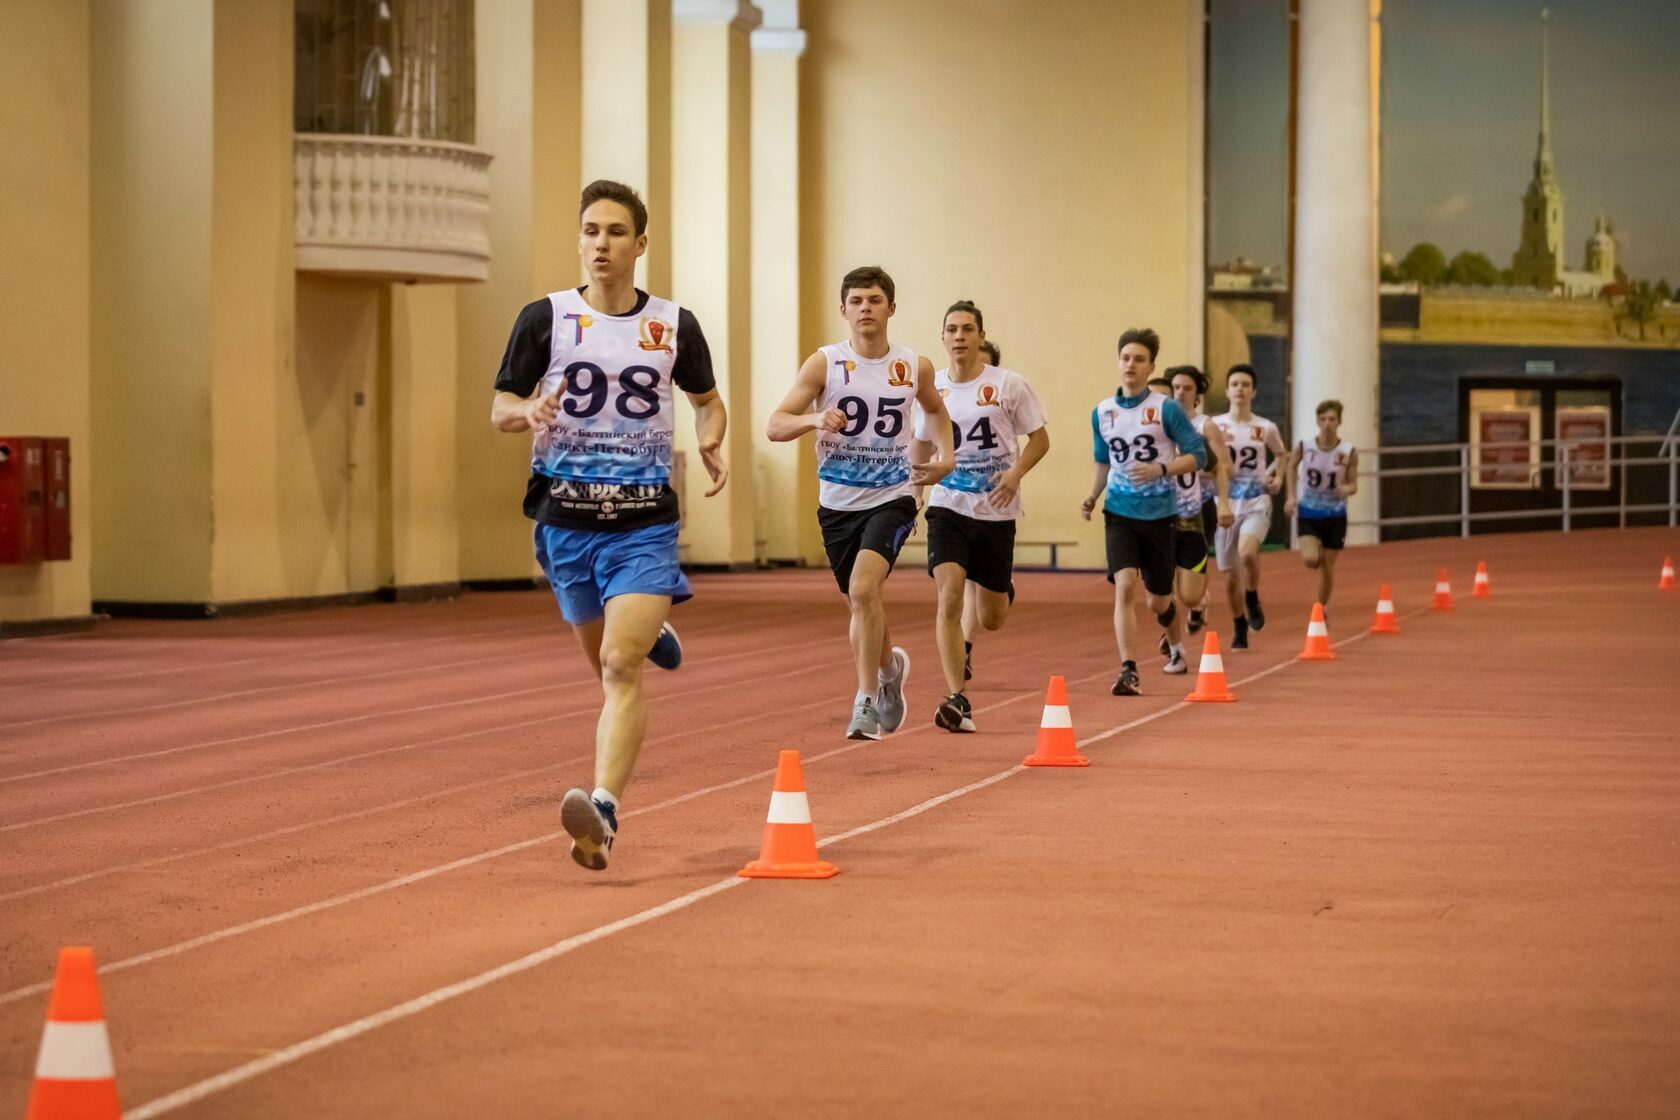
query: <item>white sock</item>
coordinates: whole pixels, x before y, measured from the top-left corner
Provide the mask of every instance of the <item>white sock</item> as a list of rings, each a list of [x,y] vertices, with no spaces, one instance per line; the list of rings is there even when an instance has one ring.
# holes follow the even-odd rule
[[[591,796],[594,801],[609,808],[616,815],[619,804],[618,799],[603,787],[597,787]]]
[[[1183,644],[1170,644],[1169,649],[1172,656],[1182,658],[1184,654]]]

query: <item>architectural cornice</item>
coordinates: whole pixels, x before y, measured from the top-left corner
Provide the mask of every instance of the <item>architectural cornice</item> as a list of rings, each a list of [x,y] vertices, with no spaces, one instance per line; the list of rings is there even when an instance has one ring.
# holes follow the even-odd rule
[[[751,32],[758,28],[763,21],[763,13],[749,0],[672,0],[672,17],[675,22],[711,25],[727,25],[734,31]]]

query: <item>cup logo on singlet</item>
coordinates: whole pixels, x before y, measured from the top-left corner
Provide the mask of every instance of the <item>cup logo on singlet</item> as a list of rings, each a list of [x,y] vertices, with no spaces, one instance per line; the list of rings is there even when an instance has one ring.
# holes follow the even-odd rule
[[[995,386],[989,383],[984,383],[979,388],[977,395],[977,404],[981,406],[998,406],[1001,402],[998,396]]]
[[[640,322],[641,339],[638,345],[641,350],[671,352],[673,348],[669,340],[674,333],[668,323],[645,315]]]
[[[907,362],[899,358],[891,363],[887,385],[895,387],[906,387],[911,385],[910,369]],[[853,364],[848,362],[848,369]]]
[[[1153,407],[1145,407],[1143,410],[1143,417],[1142,422],[1147,425],[1151,424],[1155,424],[1159,421],[1158,410]]]

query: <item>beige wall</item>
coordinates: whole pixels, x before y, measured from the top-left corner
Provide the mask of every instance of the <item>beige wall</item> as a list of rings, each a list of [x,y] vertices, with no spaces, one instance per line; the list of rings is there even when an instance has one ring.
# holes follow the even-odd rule
[[[7,149],[0,161],[0,243],[5,246],[0,286],[0,435],[69,436],[72,456],[72,560],[37,565],[0,567],[0,622],[84,616],[89,613],[92,539],[90,488],[94,458],[89,437],[89,56],[89,9],[87,0],[21,0],[0,5],[0,131]]]
[[[294,279],[292,193],[292,88],[293,14],[291,0],[215,0],[213,16],[213,74],[211,136],[213,203],[210,235],[210,379],[212,450],[211,502],[213,513],[210,599],[220,602],[338,593],[371,585],[371,557],[362,560],[360,572],[328,559],[337,547],[330,482],[322,488],[300,464],[318,463],[338,435],[329,382],[313,382],[294,360]]]
[[[530,460],[529,437],[500,434],[488,424],[494,377],[519,308],[545,292],[578,283],[575,212],[581,142],[579,25],[581,0],[508,0],[477,6],[478,146],[495,153],[490,170],[492,258],[489,281],[460,289],[457,394],[461,579],[496,581],[535,574],[529,525],[520,512]]]
[[[458,419],[455,385],[457,369],[456,288],[452,285],[388,285],[389,378],[383,392],[389,429],[380,444],[386,454],[388,487],[383,507],[389,511],[384,530],[386,560],[380,568],[380,584],[399,588],[456,583],[460,577],[455,435]]]
[[[884,265],[899,285],[893,337],[945,364],[938,335],[942,310],[958,297],[977,301],[1008,365],[1030,378],[1049,415],[1053,451],[1024,485],[1027,513],[1019,539],[1069,539],[1081,545],[1062,554],[1068,564],[1096,567],[1104,562],[1100,524],[1081,522],[1077,505],[1091,484],[1089,412],[1116,385],[1115,342],[1125,326],[1152,325],[1163,335],[1162,365],[1195,353],[1188,286],[1200,279],[1185,230],[1202,219],[1190,182],[1191,23],[1198,6],[1181,0],[1048,0],[967,5],[957,21],[943,7],[882,0],[822,0],[801,6],[810,44],[801,69],[803,338],[805,352],[844,335],[838,312],[838,280],[850,266]],[[1021,561],[1042,560],[1042,551],[1022,548]]]
[[[180,0],[143,4],[114,0],[94,0],[91,9],[91,295],[91,435],[93,536],[92,583],[94,600],[203,601],[211,598],[211,353],[212,75],[212,0]]]

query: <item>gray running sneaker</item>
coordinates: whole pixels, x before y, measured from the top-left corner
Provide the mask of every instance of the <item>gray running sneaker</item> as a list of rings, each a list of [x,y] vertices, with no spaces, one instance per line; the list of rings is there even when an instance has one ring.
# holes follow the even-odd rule
[[[876,699],[881,728],[888,733],[896,731],[902,723],[906,713],[905,688],[910,668],[909,654],[901,647],[892,647],[894,672],[887,682],[880,685]]]
[[[882,724],[874,701],[866,697],[855,702],[851,720],[847,729],[847,739],[852,740],[879,740],[882,736]]]

